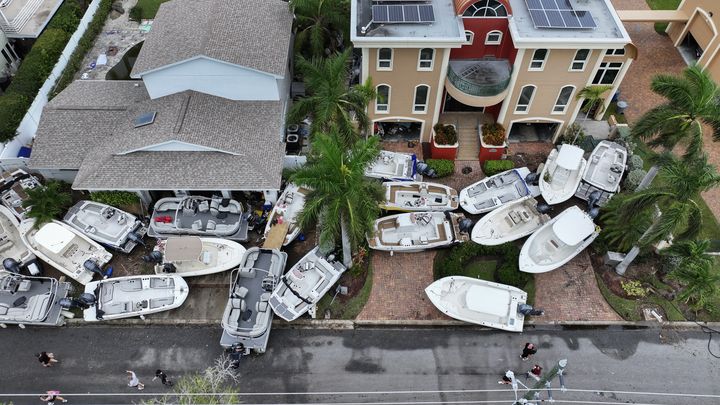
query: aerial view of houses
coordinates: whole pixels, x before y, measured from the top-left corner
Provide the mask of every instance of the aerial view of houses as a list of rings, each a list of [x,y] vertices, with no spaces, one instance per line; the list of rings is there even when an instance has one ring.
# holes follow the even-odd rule
[[[0,342],[7,350],[0,376],[0,403],[176,404],[279,403],[369,404],[468,403],[538,404],[542,402],[589,403],[715,404],[720,400],[716,382],[720,369],[720,211],[720,1],[707,0],[0,0]]]

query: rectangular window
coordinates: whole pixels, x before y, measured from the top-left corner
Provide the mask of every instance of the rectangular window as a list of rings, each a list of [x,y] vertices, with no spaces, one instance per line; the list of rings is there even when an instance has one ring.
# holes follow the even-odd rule
[[[566,86],[561,89],[552,111],[553,114],[565,114],[567,107],[572,95],[574,88],[573,86]]]
[[[378,53],[377,70],[392,70],[392,52],[393,52],[391,48],[379,48]]]
[[[527,113],[535,90],[535,86],[526,86],[522,88],[515,110],[515,113]]]
[[[422,48],[419,53],[418,70],[432,70],[433,64],[434,50],[430,48]]]
[[[583,71],[584,69],[590,53],[590,49],[581,49],[576,52],[574,59],[571,64],[570,71]]]
[[[425,113],[427,109],[427,101],[429,93],[429,87],[425,85],[421,85],[415,88],[415,92],[413,110],[414,113]]]
[[[616,55],[614,56],[624,55],[625,53],[625,49],[623,48],[620,48],[616,49],[610,49],[606,50],[606,55]]]
[[[602,62],[591,84],[612,85],[619,73],[622,67],[623,63],[617,62]]]
[[[528,70],[535,71],[542,71],[549,52],[547,49],[538,49],[534,51],[530,65]]]

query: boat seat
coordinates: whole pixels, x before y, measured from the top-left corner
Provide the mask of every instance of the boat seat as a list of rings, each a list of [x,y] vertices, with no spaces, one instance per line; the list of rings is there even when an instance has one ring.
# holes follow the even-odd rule
[[[245,278],[254,278],[256,274],[255,268],[254,270],[253,268],[247,269],[243,268],[239,270],[239,276]]]
[[[212,262],[212,253],[208,251],[203,251],[201,254],[200,258],[201,262],[207,265],[211,264]]]
[[[422,234],[419,238],[420,243],[423,244],[428,244],[428,240],[427,236],[423,235]]]
[[[260,300],[262,302],[267,302],[270,300],[271,294],[272,293],[267,292],[262,294],[261,293]]]
[[[122,291],[132,292],[133,291],[138,291],[142,290],[142,285],[141,280],[137,279],[133,279],[129,280],[123,280],[119,282],[115,283],[115,288],[116,287]]]
[[[263,312],[267,311],[268,307],[268,303],[267,301],[263,302],[262,301],[258,301],[256,304],[256,311],[259,312]]]
[[[496,204],[495,203],[493,199],[486,199],[488,200],[481,201],[474,204],[475,208],[479,209],[483,209],[487,208],[492,207]]]
[[[514,200],[516,197],[515,195],[510,193],[506,193],[498,197],[498,198],[502,203],[506,203]]]
[[[0,242],[0,252],[7,250],[13,247],[14,245],[14,243],[10,240],[6,240],[2,242]]]
[[[0,304],[0,315],[5,315],[7,314],[9,309],[7,305],[5,304]]]
[[[29,291],[32,285],[32,282],[29,280],[23,280],[19,285],[17,292],[18,291],[22,292]]]
[[[174,281],[172,278],[168,277],[169,278],[151,278],[150,281],[150,287],[153,288],[173,288],[174,286]]]
[[[210,214],[214,216],[217,216],[219,212],[220,202],[220,200],[218,199],[213,199],[210,204]]]
[[[508,226],[512,228],[515,224],[509,216],[505,216],[504,219]]]
[[[174,301],[174,297],[170,296],[167,297],[153,298],[149,300],[149,308],[152,309],[158,308],[169,305],[173,304]]]
[[[600,158],[601,157],[597,155],[593,155],[591,161],[593,162],[591,163],[595,163],[599,162]]]
[[[286,196],[285,199],[285,203],[287,204],[291,204],[294,198],[294,194],[293,192],[289,192]]]
[[[210,207],[209,203],[207,200],[203,200],[205,201],[200,202],[198,206],[198,211],[199,213],[208,212]]]
[[[257,312],[255,323],[255,327],[262,326],[268,323],[272,316],[272,311],[269,311],[265,310],[267,311]]]
[[[407,238],[401,238],[398,243],[401,246],[412,246],[412,241],[410,238],[406,237]]]
[[[249,291],[246,287],[242,286],[237,287],[237,285],[234,290],[233,297],[233,298],[237,298],[244,299]]]
[[[187,204],[183,206],[182,213],[185,216],[190,216],[195,215],[195,211],[193,207]]]
[[[476,186],[473,187],[468,190],[468,196],[470,197],[474,197],[483,192],[487,190],[487,186],[485,183],[481,183]]]
[[[198,219],[199,220],[194,221],[191,226],[192,230],[202,230],[202,220]]]
[[[510,211],[508,215],[509,215],[510,219],[515,223],[513,224],[517,224],[521,222],[521,217],[518,212],[514,211]]]
[[[216,222],[213,220],[208,220],[206,224],[206,230],[215,230],[216,228]]]

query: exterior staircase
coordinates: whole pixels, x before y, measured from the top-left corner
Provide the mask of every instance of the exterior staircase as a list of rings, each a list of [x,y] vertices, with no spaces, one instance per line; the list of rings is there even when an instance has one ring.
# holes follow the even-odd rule
[[[456,160],[478,160],[478,156],[480,148],[480,141],[478,131],[478,126],[484,123],[494,122],[493,118],[489,115],[481,112],[453,112],[449,113],[444,113],[440,115],[439,122],[446,124],[455,124],[458,132],[459,148]]]

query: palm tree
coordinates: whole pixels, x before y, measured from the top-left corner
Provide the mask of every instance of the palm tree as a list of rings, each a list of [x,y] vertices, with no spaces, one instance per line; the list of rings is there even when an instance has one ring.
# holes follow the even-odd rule
[[[307,197],[303,211],[298,216],[299,225],[303,228],[309,228],[321,221],[320,244],[325,246],[341,236],[344,264],[349,268],[352,264],[352,253],[364,240],[366,234],[372,230],[373,221],[380,215],[378,203],[385,198],[379,183],[364,176],[364,170],[379,154],[378,137],[371,137],[367,140],[358,140],[348,151],[337,139],[337,135],[317,133],[312,143],[313,155],[307,164],[291,176],[291,181],[299,185],[307,186],[313,190]]]
[[[609,85],[590,85],[582,89],[576,96],[577,100],[583,99],[588,102],[580,110],[586,114],[585,120],[587,120],[590,112],[597,106],[599,107],[595,114],[601,114],[604,110],[604,104],[605,98],[603,94],[612,89],[613,87]]]
[[[689,162],[678,159],[668,152],[663,157],[664,164],[660,170],[661,184],[643,190],[637,191],[626,198],[619,208],[622,218],[628,221],[639,213],[651,210],[657,210],[661,213],[656,216],[649,228],[642,235],[637,244],[616,268],[617,272],[622,275],[639,252],[640,246],[646,246],[664,239],[673,234],[677,240],[693,239],[698,235],[702,227],[702,212],[696,201],[700,193],[720,185],[720,178],[714,166],[708,163],[706,153]]]
[[[70,194],[62,190],[63,185],[60,181],[51,180],[45,186],[32,189],[26,190],[28,197],[23,203],[24,208],[30,207],[27,217],[35,218],[35,226],[36,228],[43,224],[60,217],[64,210],[72,201]]]
[[[298,57],[297,65],[304,75],[303,79],[309,95],[299,100],[292,105],[288,118],[289,122],[299,122],[309,116],[312,120],[312,132],[338,133],[347,147],[352,146],[357,137],[354,120],[361,131],[367,130],[369,126],[369,120],[365,109],[370,101],[375,97],[375,92],[369,79],[365,84],[348,87],[348,83],[350,71],[349,58],[351,54],[351,49],[325,59],[316,58],[309,60],[302,56]]]
[[[345,42],[349,37],[349,24],[350,20],[349,11],[350,7],[346,0],[290,0],[289,5],[296,18],[295,25],[296,36],[295,41],[296,54],[302,54],[312,57],[324,57],[326,51],[335,52],[341,43],[334,43],[338,38]]]
[[[678,298],[688,303],[696,310],[706,308],[710,305],[712,299],[718,291],[718,287],[720,284],[720,272],[713,268],[712,263],[692,261],[683,266],[672,271],[669,277],[676,279],[684,286],[682,290],[678,295]]]
[[[611,199],[603,208],[601,218],[603,224],[602,229],[601,236],[612,250],[625,251],[631,249],[633,245],[637,244],[643,234],[644,230],[648,229],[652,223],[652,214],[649,212],[640,212],[630,218],[626,218],[619,209],[625,201],[629,194],[618,194]]]
[[[676,258],[673,271],[695,264],[702,266],[708,265],[711,266],[714,264],[714,258],[707,253],[710,246],[710,240],[704,239],[706,240],[692,240],[680,241],[661,251],[661,255]]]

